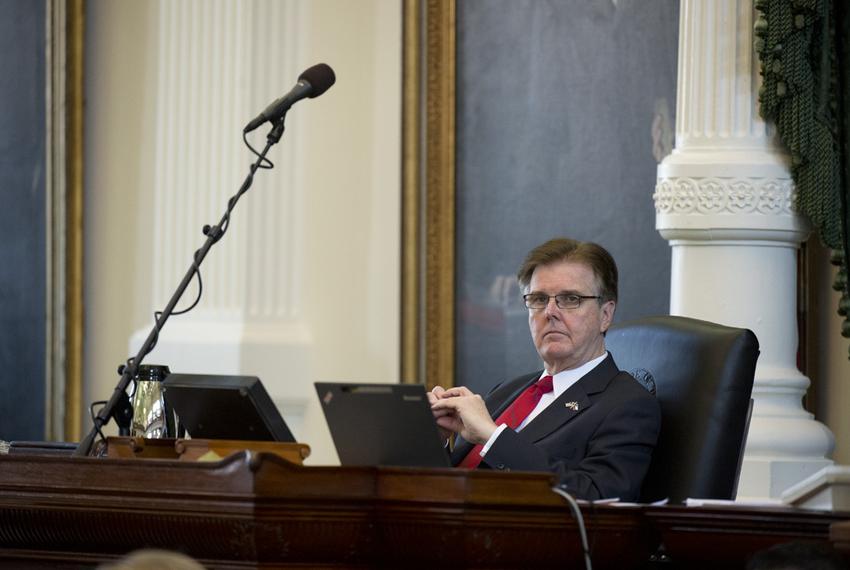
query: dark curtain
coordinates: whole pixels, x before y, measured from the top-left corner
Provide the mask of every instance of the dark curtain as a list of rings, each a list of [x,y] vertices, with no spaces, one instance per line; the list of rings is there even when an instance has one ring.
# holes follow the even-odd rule
[[[850,65],[850,30],[847,1],[842,0],[755,0],[759,14],[755,26],[755,48],[760,58],[763,84],[759,93],[762,117],[775,123],[780,137],[792,156],[791,173],[796,186],[798,209],[810,219],[817,229],[823,243],[833,251],[832,262],[840,267],[833,287],[842,293],[838,311],[844,318],[841,334],[850,339],[850,292],[848,288],[848,228],[850,224],[848,205],[848,184],[850,169],[848,129],[850,125],[850,83],[848,69]]]

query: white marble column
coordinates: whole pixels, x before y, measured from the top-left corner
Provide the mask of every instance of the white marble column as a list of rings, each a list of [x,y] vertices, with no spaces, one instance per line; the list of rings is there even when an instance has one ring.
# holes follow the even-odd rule
[[[291,88],[299,74],[299,3],[268,0],[185,0],[178,2],[162,0],[159,4],[158,62],[153,80],[157,83],[153,206],[147,220],[153,252],[150,277],[154,307],[163,308],[190,265],[192,253],[203,243],[202,226],[218,223],[230,197],[237,191],[254,159],[242,142],[242,128],[268,103]],[[173,372],[259,375],[297,437],[307,401],[314,397],[309,370],[312,342],[303,317],[299,276],[303,271],[303,180],[299,180],[298,123],[289,120],[284,138],[268,155],[275,164],[274,170],[260,170],[232,214],[230,226],[224,238],[212,248],[202,266],[203,296],[199,305],[189,314],[170,318],[154,351],[146,358],[146,362],[168,364]],[[133,355],[148,334],[150,324],[135,332],[130,342]],[[267,125],[248,136],[255,148],[263,149]],[[197,287],[193,281],[177,309],[188,306],[195,298]]]
[[[830,431],[803,409],[801,400],[811,382],[796,367],[797,342],[796,305],[796,249],[809,235],[809,225],[793,208],[793,185],[788,167],[788,157],[758,114],[758,61],[753,49],[754,8],[751,0],[685,0],[681,2],[675,150],[659,166],[655,196],[657,229],[672,246],[671,313],[754,330],[761,348],[753,391],[754,405],[738,493],[739,498],[777,498],[784,489],[827,465],[835,441]]]

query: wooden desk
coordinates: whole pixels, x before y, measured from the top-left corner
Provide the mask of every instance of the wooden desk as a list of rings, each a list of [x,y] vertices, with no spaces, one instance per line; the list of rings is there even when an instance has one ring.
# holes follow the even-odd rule
[[[181,550],[211,568],[336,567],[474,567],[479,568],[582,567],[579,536],[564,500],[550,490],[550,476],[543,474],[440,469],[299,467],[267,453],[242,452],[215,463],[197,463],[162,460],[0,456],[0,566],[19,568],[89,567],[145,546]],[[711,562],[715,567],[742,568],[748,555],[762,547],[796,538],[828,540],[830,524],[850,517],[833,514],[782,509],[710,509],[601,505],[583,507],[593,551],[594,568],[641,568],[662,542],[681,567],[693,567],[691,561]]]
[[[830,539],[836,549],[843,553],[850,560],[850,520],[838,522],[831,525],[830,530]]]
[[[830,540],[830,526],[838,521],[850,520],[850,513],[832,513],[782,507],[707,506],[703,507],[667,506],[645,508],[644,515],[647,520],[659,533],[661,540],[659,551],[674,561],[686,563],[685,568],[691,569],[742,568],[752,554],[776,544],[795,541],[825,542]]]

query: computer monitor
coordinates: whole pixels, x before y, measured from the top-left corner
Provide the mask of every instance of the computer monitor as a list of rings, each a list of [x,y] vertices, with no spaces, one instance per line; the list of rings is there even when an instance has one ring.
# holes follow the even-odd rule
[[[192,438],[205,439],[294,442],[294,437],[260,381],[258,377],[199,374],[184,374],[172,373],[164,380],[163,385],[166,401],[177,414],[180,421]]]

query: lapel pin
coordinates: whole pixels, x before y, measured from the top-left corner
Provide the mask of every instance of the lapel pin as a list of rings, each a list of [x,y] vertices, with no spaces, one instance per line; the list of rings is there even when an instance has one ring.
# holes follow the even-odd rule
[[[571,401],[566,403],[565,402],[565,407],[570,409],[574,411],[578,411],[579,409],[579,403],[575,401]]]

